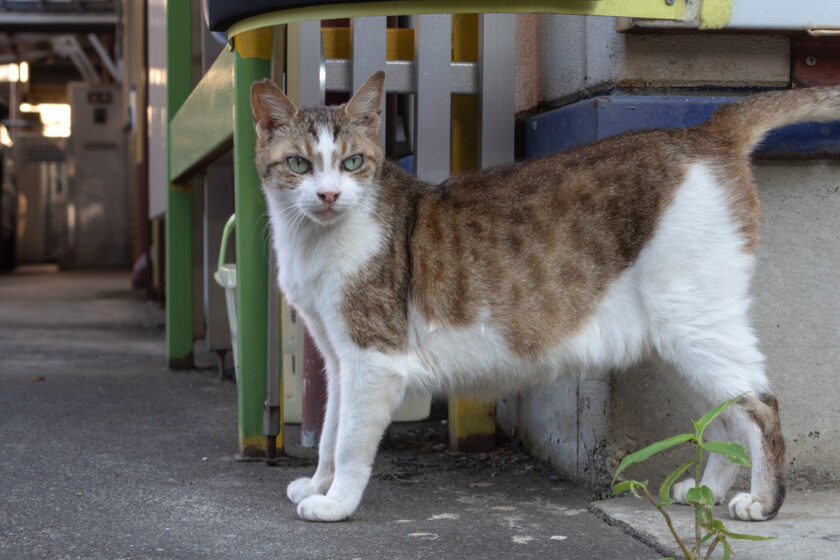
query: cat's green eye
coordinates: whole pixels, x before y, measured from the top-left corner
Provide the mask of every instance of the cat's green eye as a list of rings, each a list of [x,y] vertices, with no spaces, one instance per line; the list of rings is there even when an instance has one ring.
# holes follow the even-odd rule
[[[305,173],[310,170],[311,166],[309,161],[299,156],[292,156],[287,159],[288,166],[294,173],[301,174]]]
[[[360,168],[364,160],[362,154],[356,154],[345,159],[342,163],[343,168],[348,171],[354,171]]]

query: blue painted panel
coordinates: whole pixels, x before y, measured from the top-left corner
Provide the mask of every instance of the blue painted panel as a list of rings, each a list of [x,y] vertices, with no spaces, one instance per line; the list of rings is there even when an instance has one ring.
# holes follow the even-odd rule
[[[626,131],[653,128],[680,128],[692,126],[704,122],[722,104],[736,101],[739,97],[719,96],[647,96],[611,95],[580,101],[528,119],[525,128],[525,154],[527,158],[539,157],[565,150]],[[807,123],[780,129],[771,133],[756,152],[760,154],[799,156],[812,155],[840,155],[840,123]]]
[[[600,114],[599,121],[599,139],[630,130],[656,128],[683,128],[697,125],[708,119],[718,106],[739,99],[732,97],[647,96],[612,96],[597,99],[597,108]]]
[[[772,155],[820,155],[835,156],[840,153],[840,121],[830,123],[807,123],[781,128],[769,134],[767,138],[758,149],[756,153]]]
[[[599,139],[598,132],[598,117],[594,100],[590,99],[574,103],[543,114],[538,115],[527,120],[524,138],[525,142],[525,154],[527,158],[539,157],[566,150]]]
[[[407,172],[413,174],[414,172],[414,155],[409,155],[394,161],[397,165]]]

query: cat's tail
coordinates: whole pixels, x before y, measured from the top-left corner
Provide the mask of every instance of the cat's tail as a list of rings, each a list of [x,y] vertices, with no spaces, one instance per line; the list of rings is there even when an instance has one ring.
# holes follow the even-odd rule
[[[734,149],[745,155],[751,153],[754,149],[771,130],[782,126],[804,122],[840,120],[840,86],[777,91],[751,96],[737,102],[720,107],[702,127],[712,134],[724,136]]]

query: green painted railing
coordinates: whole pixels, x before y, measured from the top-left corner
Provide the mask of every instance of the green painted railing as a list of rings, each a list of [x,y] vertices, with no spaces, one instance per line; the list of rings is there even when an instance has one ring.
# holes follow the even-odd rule
[[[233,138],[234,68],[234,53],[226,48],[219,56],[171,120],[170,125],[170,177],[174,180],[186,176],[230,148]]]

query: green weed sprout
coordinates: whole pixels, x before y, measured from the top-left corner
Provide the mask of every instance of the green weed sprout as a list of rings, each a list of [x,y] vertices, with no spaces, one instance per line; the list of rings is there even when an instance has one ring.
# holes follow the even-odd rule
[[[728,560],[732,552],[730,541],[739,539],[759,541],[777,538],[735,533],[728,530],[721,521],[714,518],[713,511],[715,499],[712,489],[700,483],[703,452],[724,454],[732,463],[744,466],[750,466],[749,458],[743,446],[729,442],[703,441],[702,436],[706,427],[727,408],[739,400],[743,394],[719,405],[707,413],[698,421],[692,421],[695,430],[694,434],[680,434],[652,444],[625,457],[620,463],[612,481],[614,495],[628,491],[638,498],[645,497],[662,514],[670,532],[680,548],[686,560],[710,559],[715,548],[719,545],[724,549],[724,560]],[[617,476],[630,465],[642,462],[654,455],[678,445],[688,443],[695,443],[697,451],[696,457],[682,464],[669,474],[658,491],[658,501],[648,490],[648,481],[629,480],[614,484]],[[693,506],[695,513],[695,546],[689,550],[677,533],[668,512],[670,504],[676,502],[670,496],[672,486],[691,466],[695,467],[695,486],[686,492],[686,501]],[[707,545],[706,556],[703,556],[703,545]]]

